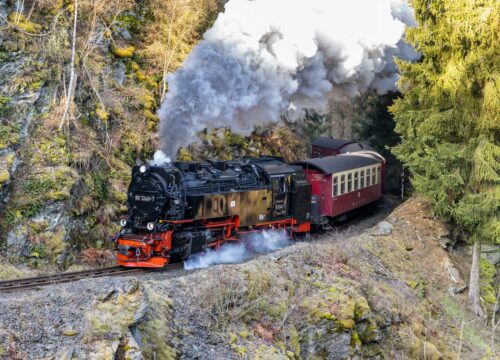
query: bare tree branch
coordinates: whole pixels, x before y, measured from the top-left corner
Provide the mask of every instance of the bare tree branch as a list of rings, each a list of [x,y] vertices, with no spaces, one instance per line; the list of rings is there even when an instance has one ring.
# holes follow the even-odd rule
[[[70,77],[70,81],[68,91],[66,98],[65,109],[61,121],[59,125],[59,131],[61,131],[66,121],[73,96],[74,91],[75,75],[75,60],[76,46],[77,28],[78,6],[78,0],[75,0],[74,9],[74,22],[72,42],[72,53],[71,58]]]

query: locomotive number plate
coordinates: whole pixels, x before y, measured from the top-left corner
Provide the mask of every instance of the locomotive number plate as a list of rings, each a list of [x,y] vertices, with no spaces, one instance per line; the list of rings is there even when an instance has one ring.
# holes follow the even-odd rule
[[[140,202],[154,202],[155,200],[155,196],[149,195],[143,195],[137,194],[134,196],[134,200]]]

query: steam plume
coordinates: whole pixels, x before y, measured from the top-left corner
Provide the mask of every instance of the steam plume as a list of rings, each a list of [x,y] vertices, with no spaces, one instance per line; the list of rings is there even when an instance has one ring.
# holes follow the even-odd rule
[[[381,94],[394,89],[397,73],[393,57],[398,56],[411,61],[419,55],[402,40],[405,25],[414,26],[413,12],[403,0],[230,0],[211,28],[205,34],[203,39],[187,58],[182,68],[167,77],[169,90],[159,111],[161,148],[168,157],[175,158],[179,146],[194,141],[196,133],[206,128],[228,127],[235,133],[249,135],[256,126],[278,121],[283,114],[290,120],[298,120],[305,109],[313,109],[319,112],[326,111],[329,100],[344,101],[373,88]]]
[[[203,253],[197,254],[193,256],[184,262],[184,268],[188,270],[200,268],[205,268],[213,265],[220,264],[238,263],[249,259],[258,254],[268,253],[287,246],[290,244],[287,234],[282,231],[263,231],[265,232],[252,234],[243,238],[242,242],[236,243],[229,243],[222,245],[219,249],[213,250],[207,250]]]
[[[153,160],[149,161],[150,165],[157,166],[164,166],[171,163],[171,159],[162,151],[160,150],[158,150],[154,153]]]

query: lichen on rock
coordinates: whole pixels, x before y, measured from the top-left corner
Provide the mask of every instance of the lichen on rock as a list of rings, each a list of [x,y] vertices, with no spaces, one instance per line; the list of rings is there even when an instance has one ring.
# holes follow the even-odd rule
[[[109,47],[109,51],[114,55],[119,58],[132,58],[136,49],[135,48],[134,46],[120,47],[112,43]]]

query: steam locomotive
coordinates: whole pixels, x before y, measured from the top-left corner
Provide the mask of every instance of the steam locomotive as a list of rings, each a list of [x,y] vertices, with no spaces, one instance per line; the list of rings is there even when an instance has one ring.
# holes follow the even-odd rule
[[[160,268],[170,262],[182,260],[207,248],[215,248],[228,241],[237,241],[246,234],[272,229],[285,231],[290,238],[309,233],[312,228],[345,216],[353,210],[378,200],[382,194],[385,159],[366,145],[329,138],[322,138],[313,142],[313,153],[320,157],[303,160],[290,164],[278,157],[265,157],[227,161],[187,162],[176,162],[158,166],[146,164],[133,167],[131,182],[128,189],[128,217],[121,219],[121,230],[114,238],[117,262],[122,266]],[[326,152],[329,156],[320,156]]]

